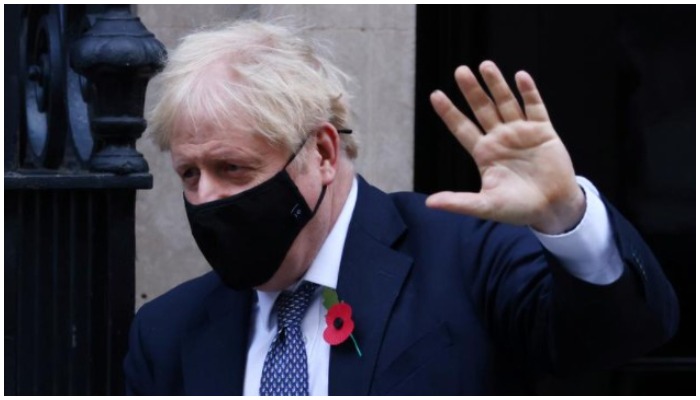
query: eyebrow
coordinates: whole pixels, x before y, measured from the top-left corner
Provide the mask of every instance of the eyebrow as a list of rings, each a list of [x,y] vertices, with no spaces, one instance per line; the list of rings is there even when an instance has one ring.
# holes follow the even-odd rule
[[[259,154],[252,151],[245,151],[238,147],[220,146],[208,151],[204,154],[205,161],[215,161],[219,162],[224,161],[230,161],[237,164],[245,164],[252,167],[257,168],[262,166],[267,158],[265,153]],[[183,165],[187,165],[191,163],[193,158],[197,159],[202,157],[201,153],[197,154],[194,157],[186,151],[184,152],[180,152],[178,156],[173,157],[173,165],[175,169],[182,168]]]

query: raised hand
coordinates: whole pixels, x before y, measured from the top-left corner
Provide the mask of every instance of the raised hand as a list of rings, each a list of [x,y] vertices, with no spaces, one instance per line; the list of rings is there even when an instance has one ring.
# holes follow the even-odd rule
[[[545,106],[531,76],[522,70],[515,75],[516,84],[524,105],[524,111],[494,62],[486,61],[481,64],[479,69],[491,95],[485,92],[470,69],[461,65],[455,72],[455,80],[477,119],[478,125],[473,122],[458,109],[443,92],[435,91],[430,98],[434,109],[461,144],[472,156],[481,174],[482,187],[479,193],[459,192],[442,192],[431,195],[427,200],[427,206],[511,224],[528,225],[541,232],[553,234],[564,232],[574,227],[581,219],[585,211],[585,197],[575,180],[574,170],[569,155],[551,123]]]

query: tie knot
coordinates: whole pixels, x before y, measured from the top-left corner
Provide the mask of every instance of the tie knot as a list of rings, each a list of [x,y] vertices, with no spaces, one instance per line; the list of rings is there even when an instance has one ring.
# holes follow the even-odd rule
[[[299,326],[309,306],[318,285],[311,282],[304,282],[293,292],[281,292],[275,303],[275,308],[277,312],[279,329],[294,326]]]

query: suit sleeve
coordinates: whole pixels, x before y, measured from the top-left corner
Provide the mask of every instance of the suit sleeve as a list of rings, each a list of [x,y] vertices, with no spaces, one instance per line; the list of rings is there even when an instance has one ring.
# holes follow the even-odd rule
[[[129,336],[129,349],[123,364],[124,369],[126,390],[125,391],[127,395],[149,395],[148,387],[152,387],[151,383],[153,379],[152,368],[145,352],[142,340],[141,323],[138,314],[133,320]]]
[[[611,205],[605,203],[614,236],[624,267],[621,278],[608,285],[595,285],[576,278],[567,272],[553,255],[547,252],[527,229],[498,224],[485,223],[482,228],[483,239],[475,249],[479,270],[474,291],[488,328],[501,346],[519,361],[558,375],[617,365],[631,358],[639,356],[660,345],[674,335],[678,322],[678,306],[675,294],[654,256],[633,227],[611,206]]]
[[[586,209],[582,220],[571,230],[564,233],[551,235],[538,232],[531,228],[532,231],[546,250],[557,257],[563,267],[572,275],[582,280],[596,284],[603,285],[612,283],[621,276],[624,266],[614,239],[611,226],[606,209],[598,191],[591,182],[582,177],[577,177],[577,181],[585,194],[586,200]]]

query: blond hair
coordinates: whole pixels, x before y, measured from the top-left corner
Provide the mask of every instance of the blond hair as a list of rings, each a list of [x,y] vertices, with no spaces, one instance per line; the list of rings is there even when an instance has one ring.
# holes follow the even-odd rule
[[[165,68],[156,79],[156,104],[146,114],[148,125],[147,133],[162,150],[169,150],[175,123],[184,116],[188,117],[198,126],[194,118],[202,118],[224,129],[234,124],[247,124],[246,128],[276,144],[281,144],[293,151],[324,123],[328,122],[338,129],[347,129],[350,115],[346,85],[350,78],[327,59],[321,56],[310,41],[303,39],[290,28],[249,20],[187,35],[170,55]],[[353,136],[342,134],[341,147],[351,160],[357,156],[357,145]],[[224,77],[211,71],[224,70]]]

